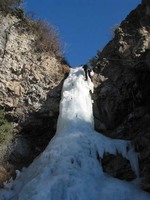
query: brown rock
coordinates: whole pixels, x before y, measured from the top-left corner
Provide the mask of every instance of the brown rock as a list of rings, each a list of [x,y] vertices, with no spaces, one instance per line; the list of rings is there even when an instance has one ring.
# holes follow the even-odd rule
[[[106,46],[101,53],[97,55],[96,67],[98,68],[97,73],[98,73],[97,77],[103,76],[108,79],[104,80],[99,78],[95,78],[96,85],[95,90],[95,107],[94,105],[95,125],[96,129],[100,131],[104,134],[112,138],[127,139],[131,140],[135,145],[135,147],[139,154],[140,172],[142,180],[142,188],[147,191],[149,191],[150,179],[149,175],[150,169],[150,156],[149,152],[150,138],[150,65],[150,29],[149,25],[150,17],[150,1],[146,0],[143,0],[141,4],[127,16],[127,18],[116,28],[114,37]],[[108,159],[108,166],[104,169],[115,175],[119,172],[116,170],[117,164],[113,157],[112,159]],[[122,168],[121,173],[121,177],[129,176],[127,175],[131,173],[127,170]]]
[[[2,188],[4,185],[3,186],[4,182],[5,182],[9,179],[10,175],[6,170],[6,169],[1,166],[0,167],[0,187]]]

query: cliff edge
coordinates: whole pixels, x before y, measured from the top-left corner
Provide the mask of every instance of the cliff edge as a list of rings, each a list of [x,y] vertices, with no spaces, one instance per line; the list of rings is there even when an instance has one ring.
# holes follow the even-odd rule
[[[1,120],[6,130],[1,130],[0,135],[0,148],[1,152],[0,161],[0,178],[5,179],[10,172],[11,176],[15,171],[15,169],[20,169],[24,166],[27,166],[46,146],[55,133],[57,119],[59,112],[59,105],[61,94],[61,90],[64,78],[69,71],[69,66],[64,61],[64,57],[54,50],[59,50],[58,47],[50,46],[51,49],[45,48],[43,41],[47,36],[53,40],[57,39],[55,35],[43,35],[44,39],[41,35],[47,32],[40,33],[41,22],[35,22],[30,19],[22,17],[24,16],[19,17],[13,14],[0,12],[0,27],[1,25],[0,34],[0,108],[6,118]],[[13,126],[13,130],[10,136],[8,138],[9,130],[6,132],[7,126],[3,123],[7,120]],[[42,31],[48,31],[48,27],[44,23]],[[40,37],[36,34],[39,30]],[[55,45],[58,45],[58,41],[56,41]]]
[[[150,18],[150,2],[147,0],[143,0],[141,4],[127,16],[125,20],[116,28],[114,37],[105,47],[102,52],[98,52],[98,54],[94,59],[93,65],[96,67],[95,84],[95,102],[94,106],[95,124],[96,130],[97,130],[110,137],[115,138],[127,139],[132,140],[135,146],[136,150],[139,154],[140,170],[142,181],[141,185],[143,189],[150,192],[150,177],[148,172],[150,171],[150,103],[149,105],[150,99],[150,28],[149,24]],[[120,177],[122,179],[129,176],[128,170],[125,166],[125,162],[121,160],[123,158],[115,158],[111,155],[107,155],[104,161],[104,168],[116,177]],[[113,163],[117,163],[114,168]]]

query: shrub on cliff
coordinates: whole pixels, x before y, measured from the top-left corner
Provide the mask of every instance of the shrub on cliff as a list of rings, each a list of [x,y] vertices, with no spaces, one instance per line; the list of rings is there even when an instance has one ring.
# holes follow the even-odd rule
[[[34,49],[35,51],[40,53],[41,52],[47,52],[54,55],[58,58],[62,58],[62,50],[60,41],[57,32],[54,27],[47,22],[42,20],[37,20],[27,17],[26,17],[23,22],[19,22],[21,23],[19,27],[21,28],[21,32],[23,30],[33,33],[35,36],[36,34],[36,38],[34,42]]]
[[[34,27],[32,27],[33,30],[37,36],[37,39],[35,43],[37,51],[41,52],[42,51],[50,52],[54,53],[55,56],[60,57],[61,55],[61,46],[58,35],[56,31],[53,26],[48,24],[47,22],[43,21],[37,21],[34,23]]]
[[[6,14],[9,13],[16,16],[21,19],[19,25],[21,29],[31,32],[36,35],[36,39],[34,45],[34,50],[37,52],[47,52],[54,55],[58,58],[62,58],[62,52],[61,45],[57,32],[54,27],[47,22],[42,20],[36,20],[31,17],[28,16],[23,10],[19,8],[20,4],[25,0],[0,0],[0,11],[1,11]]]
[[[12,123],[8,122],[5,117],[4,111],[2,110],[0,110],[0,143],[5,142],[7,142],[11,140],[12,138],[13,131],[13,127]]]
[[[6,13],[13,9],[15,9],[19,7],[19,5],[24,1],[22,0],[0,0],[0,10],[6,12]]]

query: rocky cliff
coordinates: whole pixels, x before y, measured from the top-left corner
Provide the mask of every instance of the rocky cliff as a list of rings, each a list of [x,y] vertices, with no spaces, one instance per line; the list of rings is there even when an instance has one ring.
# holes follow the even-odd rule
[[[13,139],[11,142],[5,141],[0,144],[1,155],[0,158],[0,179],[5,179],[7,176],[7,171],[13,172],[17,168],[22,168],[22,166],[28,165],[46,146],[49,141],[53,136],[55,132],[57,119],[59,110],[59,104],[62,84],[66,73],[69,69],[67,65],[61,63],[61,59],[56,57],[53,53],[42,51],[41,52],[35,51],[36,47],[35,44],[38,36],[31,31],[29,26],[25,23],[24,19],[22,19],[13,15],[0,13],[0,88],[0,106],[1,110],[4,110],[6,119],[12,123],[14,128],[13,135]]]
[[[150,28],[149,24],[150,20],[150,1],[144,0],[136,9],[131,12],[115,31],[115,36],[106,46],[101,53],[96,56],[94,66],[96,66],[95,85],[95,102],[94,106],[95,124],[96,129],[109,137],[116,138],[127,139],[132,140],[139,155],[140,167],[140,175],[142,179],[141,186],[143,189],[150,192],[150,173],[149,175],[150,167]],[[129,172],[129,165],[118,156],[117,158],[111,155],[107,155],[103,161],[104,170],[105,170],[114,176],[123,179],[135,179],[133,173]]]

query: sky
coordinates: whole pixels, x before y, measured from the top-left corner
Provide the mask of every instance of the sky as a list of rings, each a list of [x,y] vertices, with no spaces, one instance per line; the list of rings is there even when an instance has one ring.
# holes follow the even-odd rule
[[[58,33],[61,42],[64,55],[67,60],[71,66],[78,66],[87,63],[91,58],[95,56],[98,50],[102,50],[107,43],[113,38],[113,29],[120,24],[122,20],[124,20],[131,10],[136,9],[137,5],[141,3],[141,0],[25,0],[24,7],[26,12],[30,12],[34,13],[36,17],[47,21],[54,26]]]

